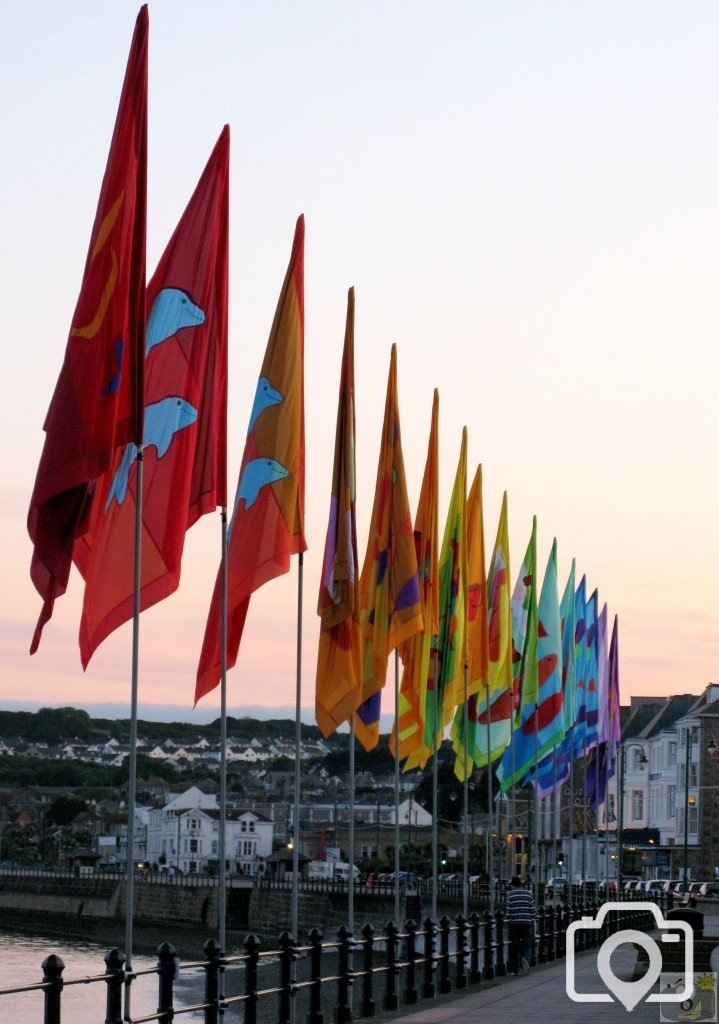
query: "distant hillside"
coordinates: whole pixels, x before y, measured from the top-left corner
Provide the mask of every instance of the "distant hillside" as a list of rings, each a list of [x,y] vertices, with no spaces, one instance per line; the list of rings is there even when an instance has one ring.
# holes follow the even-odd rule
[[[33,742],[43,742],[53,745],[77,739],[89,742],[104,740],[114,737],[121,742],[129,742],[130,719],[91,718],[84,710],[66,707],[62,708],[43,708],[36,712],[0,711],[0,737],[22,737]],[[181,743],[195,742],[202,737],[215,742],[219,735],[219,718],[210,724],[197,724],[178,722],[168,723],[138,720],[138,735],[151,744],[159,744],[168,738]],[[248,717],[244,718],[228,717],[227,724],[228,737],[238,739],[281,739],[292,741],[294,737],[294,721],[290,719],[270,720],[266,721]],[[315,741],[322,737],[317,726],[302,725],[302,735],[304,740]]]

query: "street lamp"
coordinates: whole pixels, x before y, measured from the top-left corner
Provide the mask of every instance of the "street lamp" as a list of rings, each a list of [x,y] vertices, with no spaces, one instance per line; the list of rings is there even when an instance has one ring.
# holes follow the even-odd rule
[[[638,743],[621,744],[620,768],[618,794],[617,855],[618,859],[617,878],[617,897],[619,897],[622,891],[623,842],[624,814],[624,784],[626,753],[630,748],[635,747],[641,751],[641,756],[638,763],[643,768],[648,762],[642,744]]]
[[[699,726],[686,727],[685,738],[685,782],[684,805],[684,833],[683,856],[683,876],[684,892],[688,892],[688,841],[689,807],[695,806],[696,798],[689,795],[689,783],[690,779],[689,772],[692,745],[695,739],[695,732],[698,736]],[[707,748],[708,752],[713,755],[717,748],[712,739]]]

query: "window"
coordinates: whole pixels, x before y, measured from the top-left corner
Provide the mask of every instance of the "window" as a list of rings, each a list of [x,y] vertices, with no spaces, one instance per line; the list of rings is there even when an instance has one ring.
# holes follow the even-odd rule
[[[690,761],[689,770],[689,783],[690,787],[696,787],[698,784],[698,764]]]
[[[668,745],[668,766],[672,766],[676,765],[677,761],[677,743],[674,741],[670,741]]]
[[[631,796],[631,802],[632,818],[634,821],[638,821],[642,819],[644,815],[644,793],[640,790],[633,790]]]
[[[670,786],[668,787],[667,800],[667,818],[672,819],[676,817],[676,786]]]
[[[248,823],[249,831],[250,832],[254,832],[255,830],[255,821],[251,819]]]
[[[218,852],[218,840],[213,840],[212,843],[212,854],[217,854]]]
[[[607,800],[607,821],[610,823],[616,820],[615,803],[615,794],[609,794]]]
[[[635,746],[632,749],[632,771],[637,772],[642,770],[642,758],[644,755],[643,750]]]
[[[698,831],[698,806],[689,806],[689,835],[697,835]]]
[[[247,830],[248,823],[246,819],[241,819],[240,829],[242,833],[246,833],[248,829]]]
[[[252,856],[253,852],[253,848],[254,844],[251,840],[245,840],[242,844],[242,855],[247,857],[248,856]]]
[[[190,839],[190,844],[189,849],[191,853],[198,853],[198,843],[197,839]]]

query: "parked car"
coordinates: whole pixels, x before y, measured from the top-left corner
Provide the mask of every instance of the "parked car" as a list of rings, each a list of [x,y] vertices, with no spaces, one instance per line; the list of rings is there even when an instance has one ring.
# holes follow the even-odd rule
[[[566,878],[563,877],[549,878],[545,886],[545,891],[553,897],[564,897],[568,890],[568,883]]]
[[[703,898],[714,899],[719,899],[719,882],[704,882],[700,887],[698,895]]]
[[[704,883],[700,881],[694,881],[689,883],[688,889],[684,896],[683,901],[683,905],[692,905],[695,899],[699,894],[701,888]]]
[[[614,880],[609,880],[608,886],[606,880],[602,880],[599,882],[598,889],[599,895],[606,896],[607,892],[608,892],[610,896],[616,896],[617,892],[617,882]]]
[[[657,896],[662,894],[663,890],[664,880],[660,879],[651,879],[644,882],[642,889],[637,891],[642,891],[648,895],[652,895]]]
[[[641,887],[643,883],[640,879],[633,878],[624,881],[623,889],[624,893],[630,893],[635,892]]]

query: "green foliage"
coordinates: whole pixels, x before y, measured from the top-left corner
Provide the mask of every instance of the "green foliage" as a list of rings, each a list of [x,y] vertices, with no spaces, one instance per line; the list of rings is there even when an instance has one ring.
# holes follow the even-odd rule
[[[86,800],[73,796],[60,795],[53,800],[45,815],[45,821],[46,825],[68,825],[72,823],[78,815],[84,812],[87,808]]]

